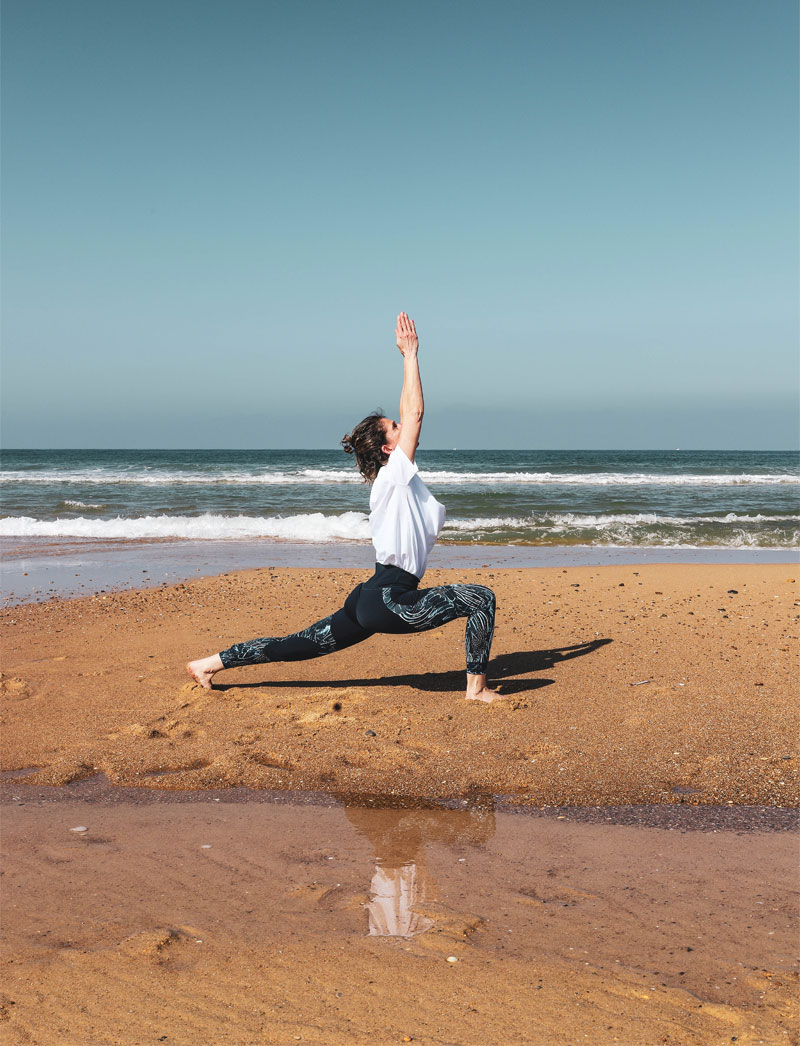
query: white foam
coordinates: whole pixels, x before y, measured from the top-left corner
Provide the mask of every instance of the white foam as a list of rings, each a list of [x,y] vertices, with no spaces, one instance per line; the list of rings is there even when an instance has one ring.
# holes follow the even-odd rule
[[[666,516],[653,513],[622,513],[616,514],[582,515],[571,513],[546,513],[524,517],[480,517],[473,519],[448,519],[445,524],[445,530],[468,532],[501,529],[537,528],[554,530],[604,528],[623,525],[632,526],[659,525],[664,526],[687,527],[702,523],[733,524],[758,523],[791,523],[800,524],[800,515],[741,515],[731,512],[724,516],[706,516],[686,517]]]
[[[206,470],[182,471],[131,469],[49,470],[41,471],[9,470],[0,473],[0,483],[56,484],[61,483],[89,485],[195,486],[226,485],[240,486],[355,483],[363,483],[363,477],[355,471],[336,470],[256,471],[235,471],[219,472]]]
[[[684,548],[706,547],[723,548],[796,548],[800,542],[800,516],[737,515],[689,517],[662,516],[655,513],[582,515],[571,513],[552,513],[526,517],[489,517],[473,519],[451,519],[447,521],[442,536],[461,533],[492,540],[524,541],[539,544],[552,544],[577,538],[585,540],[589,531],[592,545],[608,547],[629,547],[636,546]],[[706,531],[710,540],[702,546],[692,543]],[[777,533],[769,525],[777,525],[784,533]]]
[[[524,517],[489,517],[447,520],[442,536],[454,538],[461,534],[503,541],[554,544],[571,538],[585,541],[591,534],[591,544],[613,547],[647,546],[693,548],[702,530],[708,531],[709,547],[726,548],[748,547],[753,548],[795,547],[800,541],[800,516],[737,515],[682,517],[643,513],[584,515],[569,513],[551,513]],[[132,540],[151,539],[226,540],[269,538],[290,541],[370,541],[368,515],[352,511],[336,515],[313,513],[271,517],[229,516],[208,513],[198,516],[168,515],[105,519],[80,517],[43,520],[25,516],[8,516],[0,519],[0,536]]]
[[[302,514],[286,517],[225,516],[210,514],[195,516],[148,516],[136,518],[92,519],[78,517],[71,519],[41,520],[30,517],[0,517],[0,536],[27,537],[72,537],[106,539],[142,539],[175,538],[206,540],[253,538],[275,538],[295,541],[370,540],[368,517],[361,512],[347,512],[340,515],[326,516],[321,513]]]
[[[132,469],[98,469],[84,470],[7,470],[0,473],[0,483],[64,484],[168,486],[183,485],[207,486],[213,485],[254,486],[262,485],[345,484],[363,484],[363,478],[353,469],[305,469],[286,471],[229,471],[197,470],[191,471]],[[751,486],[800,485],[800,476],[796,473],[761,474],[709,474],[613,473],[489,472],[429,471],[420,470],[421,479],[432,485],[489,485],[494,487],[506,485],[625,486]]]

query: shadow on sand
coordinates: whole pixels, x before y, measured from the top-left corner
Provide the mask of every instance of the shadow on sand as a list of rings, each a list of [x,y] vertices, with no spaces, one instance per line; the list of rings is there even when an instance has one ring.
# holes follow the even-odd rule
[[[503,696],[535,690],[554,683],[553,679],[539,678],[512,679],[508,677],[550,670],[558,663],[591,653],[613,641],[607,637],[572,646],[535,651],[520,651],[499,655],[490,662],[488,673],[490,684],[498,685]],[[434,692],[456,692],[464,690],[464,671],[454,670],[445,672],[429,672],[364,678],[279,680],[230,684],[213,683],[213,689],[220,691],[265,687],[274,688],[339,688],[357,686],[400,686]]]

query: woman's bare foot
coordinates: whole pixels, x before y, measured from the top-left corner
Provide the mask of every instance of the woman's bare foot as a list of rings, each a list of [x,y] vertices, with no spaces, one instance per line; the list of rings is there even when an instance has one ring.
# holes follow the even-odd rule
[[[211,690],[211,679],[216,672],[222,670],[224,667],[218,653],[208,657],[187,663],[186,667],[189,674],[195,681],[205,689]]]
[[[485,675],[479,675],[467,674],[467,688],[465,698],[467,700],[477,700],[486,703],[492,703],[498,700],[502,700],[505,696],[497,691],[490,689],[487,685],[487,680]]]

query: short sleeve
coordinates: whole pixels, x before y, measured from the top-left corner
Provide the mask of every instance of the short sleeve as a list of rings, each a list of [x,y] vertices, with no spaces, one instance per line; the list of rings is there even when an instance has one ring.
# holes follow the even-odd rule
[[[389,456],[389,460],[382,470],[386,473],[386,478],[392,485],[407,485],[419,471],[416,463],[412,462],[398,445]]]

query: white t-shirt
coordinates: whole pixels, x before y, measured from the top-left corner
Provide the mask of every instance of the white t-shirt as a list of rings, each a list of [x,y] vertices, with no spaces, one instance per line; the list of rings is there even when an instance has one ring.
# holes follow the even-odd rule
[[[389,456],[387,463],[381,467],[373,484],[370,499],[370,525],[377,563],[398,566],[421,579],[424,575],[428,556],[444,524],[446,512],[445,507],[434,498],[418,474],[418,468],[398,445]]]

